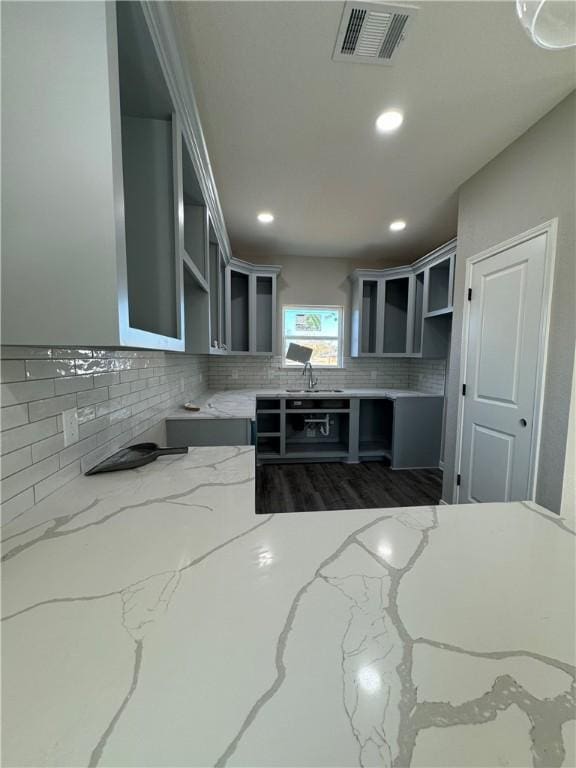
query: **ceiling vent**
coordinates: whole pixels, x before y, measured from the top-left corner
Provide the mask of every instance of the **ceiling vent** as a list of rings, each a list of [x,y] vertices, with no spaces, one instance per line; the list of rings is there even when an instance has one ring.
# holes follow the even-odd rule
[[[391,65],[400,45],[405,37],[407,29],[417,10],[414,6],[392,5],[381,3],[346,2],[339,29],[333,56],[333,61],[345,61],[386,65]]]

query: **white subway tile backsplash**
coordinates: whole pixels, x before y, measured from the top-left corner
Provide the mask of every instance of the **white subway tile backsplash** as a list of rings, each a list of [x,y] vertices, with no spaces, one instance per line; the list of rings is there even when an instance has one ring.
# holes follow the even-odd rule
[[[76,361],[76,373],[80,375],[107,373],[117,370],[115,366],[116,362],[114,359],[107,358],[103,359],[85,359]]]
[[[54,396],[54,380],[38,380],[40,381],[19,382],[0,384],[0,401],[3,407],[39,400]]]
[[[55,473],[59,468],[58,456],[53,456],[13,474],[2,480],[1,497],[3,503],[49,476]]]
[[[49,477],[35,484],[34,489],[34,502],[37,503],[47,496],[55,491],[80,474],[80,462],[77,461],[56,472]]]
[[[63,450],[65,445],[63,432],[60,432],[53,436],[40,441],[32,445],[32,458],[34,463],[35,463]]]
[[[6,361],[2,361],[0,368],[0,382],[9,382],[22,381],[26,379],[25,366],[25,361],[21,360],[10,360]]]
[[[110,399],[118,397],[129,394],[131,390],[130,389],[130,383],[125,383],[121,384],[113,385],[109,387],[109,395]]]
[[[96,389],[78,392],[76,396],[77,400],[77,404],[79,408],[102,402],[107,400],[109,396],[107,386],[103,386]]]
[[[99,388],[103,387],[118,384],[120,383],[120,373],[116,372],[111,373],[107,373],[95,374],[93,376],[94,388]]]
[[[54,383],[56,395],[59,395],[72,393],[93,388],[93,379],[92,375],[79,375],[60,379],[56,379]]]
[[[44,420],[28,424],[9,430],[3,432],[1,436],[1,450],[2,454],[8,453],[26,445],[30,445],[53,435],[58,432],[57,422],[55,416]]]
[[[49,379],[68,376],[72,376],[76,373],[74,360],[26,360],[26,374],[25,378],[28,380],[41,379]]]
[[[68,409],[75,407],[76,403],[75,399],[75,395],[68,395],[55,397],[30,403],[29,407],[30,421],[35,421],[46,418],[53,415],[59,414]]]
[[[0,410],[0,430],[7,430],[19,426],[28,422],[28,404],[22,404],[7,407]]]
[[[0,476],[2,479],[19,471],[31,465],[32,463],[32,450],[30,445],[2,456],[0,460]]]
[[[134,350],[104,350],[20,347],[2,347],[2,368],[3,372],[1,420],[4,482],[1,489],[6,503],[3,512],[4,521],[11,519],[74,477],[157,423],[168,410],[204,391],[209,361],[207,357]],[[64,445],[63,412],[77,414],[79,439],[68,446]]]
[[[108,415],[107,415],[99,418],[87,421],[79,425],[79,439],[82,440],[103,430],[110,425],[110,420]]]

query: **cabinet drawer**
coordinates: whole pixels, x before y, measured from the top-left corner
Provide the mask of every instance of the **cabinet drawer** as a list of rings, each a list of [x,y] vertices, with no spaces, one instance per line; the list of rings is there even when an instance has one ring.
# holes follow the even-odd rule
[[[228,446],[251,445],[251,421],[247,419],[171,419],[166,421],[167,445],[172,446],[184,445],[191,446]]]

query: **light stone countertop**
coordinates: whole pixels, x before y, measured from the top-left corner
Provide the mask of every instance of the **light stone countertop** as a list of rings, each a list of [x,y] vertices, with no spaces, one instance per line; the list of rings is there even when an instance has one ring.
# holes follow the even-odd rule
[[[7,766],[285,766],[574,766],[575,594],[575,535],[563,520],[530,503],[496,504],[282,514],[260,517],[254,514],[254,449],[250,448],[192,448],[187,456],[166,457],[138,470],[79,478],[3,527],[2,681],[3,685],[3,764]]]
[[[298,399],[310,398],[327,399],[336,399],[360,397],[373,398],[396,399],[404,397],[442,397],[442,395],[426,393],[414,390],[388,389],[348,388],[338,392],[321,391],[311,392],[290,392],[285,389],[273,388],[266,389],[247,389],[216,391],[208,391],[193,400],[194,404],[200,407],[200,411],[196,412],[188,411],[183,408],[178,408],[167,416],[167,420],[187,418],[197,419],[232,418],[255,420],[256,404],[256,399],[260,397],[284,397]]]

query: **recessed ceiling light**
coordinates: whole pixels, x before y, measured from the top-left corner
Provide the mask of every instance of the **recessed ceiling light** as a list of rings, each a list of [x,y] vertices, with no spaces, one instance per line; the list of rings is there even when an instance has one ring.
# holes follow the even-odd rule
[[[268,212],[262,212],[257,215],[257,220],[261,223],[266,224],[270,223],[274,221],[274,216],[272,213]]]
[[[395,131],[403,124],[403,114],[400,110],[392,109],[384,112],[379,115],[376,121],[376,128],[379,133],[390,133]]]
[[[390,231],[395,232],[401,231],[405,229],[406,227],[406,222],[403,220],[396,220],[392,222],[391,222],[389,226]]]

